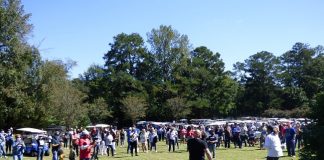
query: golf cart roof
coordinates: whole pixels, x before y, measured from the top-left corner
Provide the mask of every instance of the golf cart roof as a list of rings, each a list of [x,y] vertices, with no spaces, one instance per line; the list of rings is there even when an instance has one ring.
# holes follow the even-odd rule
[[[38,129],[32,128],[20,128],[16,130],[19,131],[33,133],[46,133],[46,131]]]

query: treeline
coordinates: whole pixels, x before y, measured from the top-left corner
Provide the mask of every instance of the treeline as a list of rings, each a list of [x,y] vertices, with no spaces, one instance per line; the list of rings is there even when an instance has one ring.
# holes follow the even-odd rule
[[[78,78],[71,80],[68,74],[75,62],[52,61],[42,60],[37,48],[27,43],[27,39],[32,27],[28,20],[31,14],[25,14],[19,0],[2,0],[0,10],[0,128],[12,126],[21,126],[44,127],[53,124],[70,126],[85,125],[92,123],[112,123],[122,126],[131,124],[138,120],[168,121],[183,118],[210,118],[244,116],[279,116],[283,117],[292,116],[305,116],[310,110],[309,106],[315,103],[316,95],[324,90],[324,49],[321,45],[314,48],[302,43],[295,43],[291,49],[278,56],[266,51],[259,52],[249,57],[243,62],[237,62],[234,66],[234,72],[226,71],[220,53],[214,52],[204,46],[193,48],[188,37],[169,26],[162,25],[148,32],[146,39],[135,33],[128,34],[124,33],[116,35],[103,57],[105,63],[91,66]]]

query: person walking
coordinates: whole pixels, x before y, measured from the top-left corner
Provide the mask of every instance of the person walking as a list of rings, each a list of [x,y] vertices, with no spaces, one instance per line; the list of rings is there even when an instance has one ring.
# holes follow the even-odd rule
[[[19,134],[17,134],[15,138],[16,138],[14,142],[13,143],[13,147],[12,145],[13,149],[12,151],[13,155],[13,160],[23,160],[23,155],[25,147],[25,145],[22,139],[21,140],[21,135]]]
[[[268,151],[267,158],[267,160],[278,160],[279,158],[279,157],[283,156],[283,152],[281,146],[281,142],[279,136],[279,127],[277,126],[273,126],[275,127],[268,126],[267,129],[269,134],[266,136],[264,146]]]
[[[205,155],[207,156],[208,160],[212,160],[211,154],[205,141],[201,140],[201,131],[199,130],[195,130],[194,133],[194,138],[188,139],[187,143],[189,154],[189,160],[203,160],[205,159]]]

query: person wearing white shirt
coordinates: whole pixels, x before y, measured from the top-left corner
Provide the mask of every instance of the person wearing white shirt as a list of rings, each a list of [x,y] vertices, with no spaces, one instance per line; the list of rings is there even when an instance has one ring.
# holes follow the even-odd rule
[[[109,157],[109,148],[111,151],[113,157],[114,155],[113,141],[114,139],[112,135],[112,132],[110,132],[108,131],[105,138],[105,143],[107,150],[107,154]]]
[[[131,154],[133,157],[133,153],[135,149],[135,155],[138,156],[137,151],[137,146],[138,142],[137,144],[138,138],[138,133],[136,132],[136,128],[134,127],[132,127],[130,131],[130,135],[129,133],[130,139],[130,146]]]
[[[141,145],[143,152],[147,152],[148,149],[147,144],[147,140],[148,136],[144,128],[143,128],[139,135],[140,139],[139,137]]]
[[[282,155],[283,157],[283,152],[281,147],[281,143],[280,139],[278,135],[279,131],[279,127],[277,126],[273,126],[275,127],[268,126],[268,128],[267,128],[270,133],[266,137],[264,147],[265,148],[268,150],[267,160],[278,160]],[[272,129],[273,131],[271,134]]]
[[[173,153],[175,150],[175,142],[177,137],[177,133],[175,129],[173,128],[172,127],[168,133],[169,135],[168,134],[169,140],[168,139],[169,143],[169,153],[171,150],[171,144],[173,148]]]

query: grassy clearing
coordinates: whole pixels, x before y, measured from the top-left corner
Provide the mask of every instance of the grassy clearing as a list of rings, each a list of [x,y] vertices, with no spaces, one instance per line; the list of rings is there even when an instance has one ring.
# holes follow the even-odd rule
[[[157,147],[158,151],[157,153],[153,152],[143,153],[140,149],[139,156],[135,156],[133,157],[129,154],[126,153],[126,148],[124,147],[117,147],[117,154],[113,157],[107,157],[106,155],[102,156],[100,154],[99,159],[104,160],[114,159],[127,160],[188,160],[188,152],[186,152],[186,145],[180,145],[180,149],[176,149],[176,151],[174,152],[168,152],[168,146],[164,143],[166,142],[159,142]],[[244,147],[241,149],[236,149],[232,148],[228,149],[221,147],[222,148],[217,148],[216,155],[216,159],[219,160],[262,160],[266,159],[267,151],[265,150],[260,150],[259,148],[255,147]],[[280,158],[280,160],[298,160],[298,155],[296,158],[288,157],[284,157]],[[29,157],[25,156],[23,160],[31,160],[31,159],[35,160],[37,158],[35,157]],[[44,160],[50,160],[53,158],[50,156],[45,156]],[[69,150],[67,149],[65,150],[64,150],[66,157],[68,157]],[[284,152],[284,155],[287,155],[287,152]],[[9,157],[10,160],[13,157]]]

